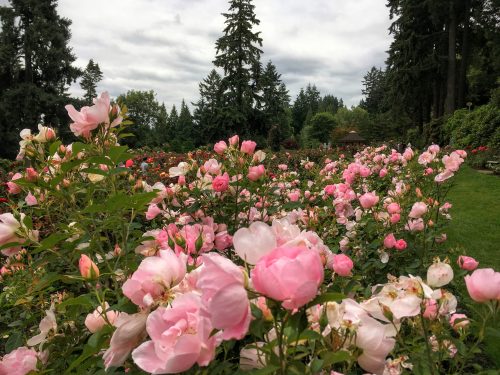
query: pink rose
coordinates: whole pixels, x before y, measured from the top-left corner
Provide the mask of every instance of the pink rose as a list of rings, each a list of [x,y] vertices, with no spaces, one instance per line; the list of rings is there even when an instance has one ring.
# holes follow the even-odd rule
[[[405,229],[410,231],[413,232],[423,231],[424,227],[424,223],[422,218],[418,218],[420,219],[411,220],[410,219],[405,227]]]
[[[392,203],[390,203],[387,207],[387,211],[389,214],[393,214],[400,213],[401,209],[399,204],[394,202]]]
[[[232,146],[238,146],[239,142],[239,136],[237,135],[235,135],[229,138],[229,144]]]
[[[27,347],[19,347],[4,356],[0,362],[0,374],[5,375],[23,375],[27,374],[31,371],[36,371],[38,359],[38,355],[36,351],[32,349],[28,349]]]
[[[33,206],[38,204],[38,202],[35,196],[33,196],[31,192],[29,192],[25,199],[26,204],[29,206]]]
[[[298,191],[293,191],[287,195],[288,197],[291,202],[295,202],[299,201],[300,196],[300,192]]]
[[[434,154],[438,153],[440,151],[440,147],[438,145],[434,144],[433,144],[428,147],[428,152],[430,152]]]
[[[265,174],[265,169],[264,165],[260,164],[261,165],[250,167],[249,168],[249,172],[247,176],[251,181],[256,181],[262,176]]]
[[[400,251],[406,249],[407,245],[406,241],[403,239],[398,239],[395,244],[395,248]]]
[[[465,314],[461,314],[455,313],[456,314],[452,314],[449,321],[451,326],[456,330],[460,328],[465,328],[470,323]]]
[[[114,311],[109,309],[108,303],[106,301],[105,305],[105,309],[104,313],[102,307],[103,306],[98,306],[96,310],[89,314],[87,316],[84,323],[88,330],[92,333],[94,333],[102,329],[107,323],[103,316],[105,312],[106,317],[110,324],[113,324],[115,320],[118,315],[118,313]]]
[[[453,270],[449,264],[439,261],[434,263],[428,268],[427,273],[427,284],[432,287],[441,287],[448,284],[453,279],[454,275]]]
[[[162,212],[162,211],[157,205],[153,203],[148,206],[148,209],[146,213],[146,219],[148,220],[152,220]]]
[[[469,294],[474,301],[479,302],[486,302],[490,300],[500,300],[500,272],[495,272],[491,267],[486,269],[477,269],[470,275],[465,276],[465,281]]]
[[[38,178],[38,172],[33,168],[30,167],[26,168],[26,180],[32,182],[36,181]]]
[[[426,203],[422,202],[417,202],[415,203],[414,203],[410,212],[409,215],[410,218],[414,218],[416,219],[422,217],[428,210]]]
[[[446,170],[450,170],[451,172],[455,172],[459,169],[461,164],[463,161],[463,159],[459,157],[457,153],[452,153],[451,155],[447,155],[443,156],[442,161],[444,165]]]
[[[220,251],[222,251],[228,248],[233,244],[232,238],[233,237],[226,232],[228,231],[221,231],[223,232],[218,232],[215,236],[215,248]]]
[[[213,175],[216,175],[220,173],[221,165],[214,159],[208,159],[203,165],[203,169],[206,170],[204,171]]]
[[[451,170],[445,169],[444,171],[435,176],[434,180],[438,183],[441,183],[450,178],[455,175],[454,174]]]
[[[368,192],[359,197],[359,200],[361,205],[364,209],[368,209],[372,207],[378,203],[379,199],[379,197],[374,193],[376,192]]]
[[[153,256],[143,259],[138,268],[133,274],[132,277],[125,282],[122,287],[123,293],[135,304],[144,308],[149,306],[166,291],[165,290],[174,286],[181,282],[186,272],[186,259],[184,253],[178,256],[171,250],[159,250],[159,256]]]
[[[120,313],[114,323],[117,328],[113,334],[110,342],[110,346],[106,351],[103,356],[105,368],[121,366],[125,361],[133,349],[138,346],[145,336],[146,322],[148,315],[143,313],[138,313],[131,315],[124,313]]]
[[[277,239],[275,234],[270,226],[262,222],[254,222],[247,228],[241,228],[237,230],[233,237],[233,243],[236,254],[248,263],[253,265],[257,263],[259,259],[270,252],[277,247]]]
[[[278,169],[282,171],[286,171],[288,168],[289,167],[285,164],[279,164],[278,167]]]
[[[383,178],[384,177],[386,176],[388,172],[387,169],[383,168],[379,171],[379,177]]]
[[[462,256],[464,255],[460,256],[459,257],[457,262],[459,266],[459,267],[463,269],[468,271],[472,271],[476,269],[478,266],[479,262],[477,262],[474,258],[467,256]]]
[[[90,107],[86,106],[82,107],[79,113],[72,105],[66,105],[65,107],[69,115],[73,122],[70,126],[71,131],[77,136],[90,137],[90,132],[98,127],[99,124],[104,123],[109,125],[110,98],[108,92],[102,93],[100,98],[95,99],[94,105]]]
[[[341,276],[347,277],[346,276],[351,276],[351,271],[353,267],[353,263],[351,259],[347,256],[343,254],[333,254],[333,268],[334,272]]]
[[[427,319],[432,320],[436,319],[436,318],[438,314],[438,306],[439,308],[437,301],[433,299],[427,299],[425,302],[425,309],[423,313],[423,317]]]
[[[150,314],[147,319],[146,329],[151,340],[144,342],[132,352],[132,357],[135,363],[144,371],[156,374],[174,374],[186,371],[197,363],[201,366],[207,366],[215,355],[215,349],[217,342],[217,335],[210,336],[213,329],[209,319],[202,314],[202,300],[194,291],[179,296],[173,301],[171,307],[165,307],[161,306]]]
[[[11,181],[10,181],[6,183],[8,192],[10,194],[17,194],[21,192],[21,187],[12,181],[14,181],[23,177],[20,173],[16,173],[12,176]]]
[[[390,216],[390,221],[393,225],[394,224],[400,221],[400,215],[399,213],[395,213]]]
[[[99,269],[95,263],[86,255],[82,254],[79,261],[79,270],[81,275],[86,279],[90,280],[98,278],[100,273]]]
[[[246,140],[248,141],[243,141],[240,148],[241,152],[251,155],[254,153],[256,146],[256,142],[250,141]]]
[[[384,239],[383,243],[385,248],[386,248],[390,249],[394,247],[396,243],[396,239],[393,233],[389,233]]]
[[[324,275],[323,266],[319,254],[315,251],[309,250],[304,247],[278,247],[260,259],[251,273],[251,277],[253,284],[255,290],[272,299],[283,302],[283,307],[289,310],[294,310],[299,308],[313,299],[316,295],[319,287],[323,280]]]
[[[197,284],[197,288],[202,291],[202,300],[204,307],[208,312],[210,316],[211,323],[214,328],[223,330],[222,337],[225,340],[235,339],[240,340],[245,336],[248,330],[251,319],[251,314],[250,305],[245,287],[245,277],[241,269],[228,259],[220,255],[213,253],[203,255],[203,265],[200,271]]]
[[[217,176],[212,182],[212,187],[214,191],[219,192],[223,192],[227,190],[229,186],[229,180],[230,180],[229,176],[227,172],[222,175]]]
[[[227,145],[225,141],[218,141],[214,146],[214,150],[217,154],[222,155],[227,148]]]

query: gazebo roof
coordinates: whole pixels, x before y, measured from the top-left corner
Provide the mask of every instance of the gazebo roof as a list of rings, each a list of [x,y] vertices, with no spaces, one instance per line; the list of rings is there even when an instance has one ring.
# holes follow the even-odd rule
[[[347,135],[340,139],[339,142],[347,143],[351,143],[359,142],[359,143],[367,141],[365,139],[361,137],[358,133],[354,131],[350,131]]]

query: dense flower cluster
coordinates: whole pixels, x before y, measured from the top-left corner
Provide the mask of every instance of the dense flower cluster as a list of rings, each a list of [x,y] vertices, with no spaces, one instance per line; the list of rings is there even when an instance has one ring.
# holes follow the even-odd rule
[[[500,274],[492,269],[481,269],[473,258],[448,252],[444,230],[452,205],[445,201],[443,185],[457,172],[467,155],[462,149],[445,153],[435,144],[420,153],[409,147],[401,153],[386,146],[368,147],[352,156],[328,154],[321,161],[304,159],[297,166],[257,149],[257,143],[234,136],[216,143],[213,152],[200,159],[191,155],[162,171],[168,177],[159,181],[144,180],[133,170],[137,161],[118,141],[127,124],[120,109],[104,92],[90,108],[66,107],[73,122],[69,129],[83,141],[63,146],[52,129],[40,126],[38,136],[22,131],[20,157],[30,157],[33,164],[8,181],[11,212],[0,215],[0,246],[6,260],[1,270],[5,316],[14,316],[20,307],[39,312],[35,319],[20,322],[29,339],[12,348],[0,361],[0,374],[26,374],[30,371],[85,368],[88,374],[120,366],[130,373],[141,370],[158,375],[206,369],[207,373],[231,373],[266,368],[266,373],[353,374],[363,371],[375,374],[399,374],[418,365],[420,373],[437,373],[443,365],[451,372],[466,371],[470,357],[466,346],[475,340],[475,351],[482,340],[482,332],[467,315],[468,310],[452,292],[454,283],[465,283],[471,300],[488,305],[482,325],[497,312],[500,299]]]

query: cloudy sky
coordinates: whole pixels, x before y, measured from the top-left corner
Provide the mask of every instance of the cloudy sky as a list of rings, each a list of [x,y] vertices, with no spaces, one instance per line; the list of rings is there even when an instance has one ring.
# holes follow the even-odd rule
[[[132,89],[155,91],[159,100],[164,102],[169,107],[185,98],[187,102],[196,101],[198,97],[198,83],[210,72],[215,54],[215,42],[222,34],[224,19],[221,13],[227,11],[228,4],[227,0],[59,0],[59,13],[73,21],[71,45],[78,59],[76,64],[83,68],[91,57],[98,62],[104,74],[104,79],[99,85],[98,90],[108,90],[113,97]],[[348,105],[357,104],[361,98],[362,77],[371,66],[383,66],[385,55],[391,40],[388,34],[389,18],[385,0],[254,0],[256,16],[262,22],[255,30],[262,32],[264,54],[260,57],[264,63],[270,60],[276,65],[294,100],[301,87],[314,82],[323,94],[329,93],[343,98]],[[81,91],[77,85],[71,89],[73,94],[79,95]]]

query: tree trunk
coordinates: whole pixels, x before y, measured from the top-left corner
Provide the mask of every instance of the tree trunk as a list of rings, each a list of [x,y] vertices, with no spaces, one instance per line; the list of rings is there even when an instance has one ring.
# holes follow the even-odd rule
[[[465,106],[466,84],[466,76],[469,58],[469,39],[470,19],[469,21],[470,13],[470,0],[464,0],[464,26],[462,38],[462,46],[460,68],[459,73],[458,96],[457,102],[458,108],[462,108]]]
[[[456,77],[456,31],[457,27],[456,23],[456,14],[454,4],[455,0],[451,0],[449,10],[450,14],[448,32],[448,58],[447,81],[447,85],[445,105],[445,114],[450,114],[454,112],[455,108]]]

